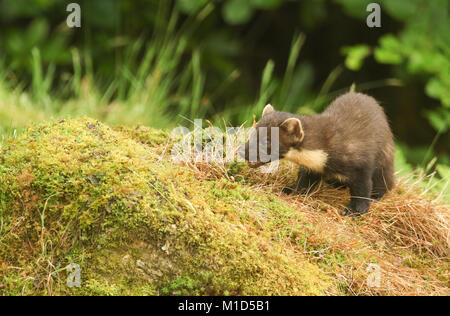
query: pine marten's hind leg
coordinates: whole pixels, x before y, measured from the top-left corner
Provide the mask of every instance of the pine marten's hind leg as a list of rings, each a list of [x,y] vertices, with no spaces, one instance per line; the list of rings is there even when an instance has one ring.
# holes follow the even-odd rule
[[[308,170],[305,170],[301,168],[298,173],[298,177],[296,182],[294,185],[287,187],[283,188],[283,193],[287,194],[291,194],[295,191],[303,191],[310,192],[315,189],[322,179],[322,175],[321,174],[312,172]]]

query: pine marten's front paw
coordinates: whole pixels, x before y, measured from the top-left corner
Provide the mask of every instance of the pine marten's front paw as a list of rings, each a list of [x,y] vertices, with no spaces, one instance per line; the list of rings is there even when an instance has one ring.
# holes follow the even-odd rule
[[[284,187],[281,191],[285,194],[290,194],[295,193],[295,192],[304,194],[305,193],[311,192],[317,188],[318,184],[318,182],[313,182],[313,183],[304,181],[306,182],[304,182],[298,183],[288,187]]]
[[[357,213],[351,209],[349,208],[345,208],[343,212],[341,213],[343,217],[344,216],[355,216]]]
[[[326,183],[335,189],[341,190],[345,190],[348,186],[348,184],[342,182],[337,180],[327,180]]]
[[[295,192],[296,190],[295,188],[291,187],[285,187],[282,189],[282,193],[289,195]]]
[[[342,213],[343,216],[359,217],[367,213],[368,213],[368,209],[356,210],[352,209],[351,207],[346,207]]]

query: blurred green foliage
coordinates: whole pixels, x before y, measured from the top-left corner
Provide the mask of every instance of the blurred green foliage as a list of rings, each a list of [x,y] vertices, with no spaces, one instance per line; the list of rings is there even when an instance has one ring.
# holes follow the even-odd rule
[[[406,1],[400,0],[378,1],[389,15],[403,23],[404,27],[398,35],[390,34],[382,35],[374,52],[375,60],[380,63],[394,65],[409,75],[419,75],[424,78],[426,95],[440,100],[442,106],[432,110],[424,110],[424,114],[438,133],[445,133],[450,126],[450,22],[449,15],[450,3],[446,0],[427,1],[417,0]],[[346,66],[353,70],[361,70],[363,59],[370,55],[370,49],[368,45],[361,44],[348,47],[343,52],[347,54]],[[357,15],[364,10],[363,3],[359,1],[338,0],[345,6],[349,12],[353,12]]]
[[[349,90],[351,86],[375,96],[386,109],[406,163],[426,167],[431,161],[443,177],[449,161],[450,87],[450,36],[449,3],[445,0],[380,0],[382,27],[371,29],[366,26],[368,0],[143,0],[137,1],[115,0],[0,0],[0,104],[0,131],[19,127],[25,117],[90,115],[112,123],[138,123],[169,128],[197,117],[206,118],[218,124],[239,125],[245,121],[250,124],[255,113],[257,117],[264,105],[270,101],[279,110],[309,114],[321,111],[334,97]],[[66,5],[71,2],[79,3],[82,10],[82,27],[70,29],[66,24]],[[28,112],[21,115],[11,110]],[[7,102],[16,102],[12,108]]]
[[[225,21],[229,24],[242,24],[248,22],[251,18],[256,10],[261,9],[269,10],[277,8],[284,0],[244,0],[246,1],[238,0],[225,0],[222,10],[222,14]],[[187,14],[194,14],[203,7],[209,2],[214,2],[209,0],[178,0],[178,2],[182,11]]]

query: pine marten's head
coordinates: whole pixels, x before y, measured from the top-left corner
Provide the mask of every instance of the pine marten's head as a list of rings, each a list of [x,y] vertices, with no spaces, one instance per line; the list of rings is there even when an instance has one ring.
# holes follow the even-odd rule
[[[304,133],[300,119],[289,113],[275,111],[275,109],[269,104],[264,109],[260,121],[255,124],[255,129],[251,134],[245,146],[245,157],[250,167],[255,168],[274,160],[284,158],[291,148],[299,148],[304,138]]]

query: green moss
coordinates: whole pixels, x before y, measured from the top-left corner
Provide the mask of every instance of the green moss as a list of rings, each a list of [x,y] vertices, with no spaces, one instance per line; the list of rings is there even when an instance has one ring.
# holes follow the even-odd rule
[[[18,288],[28,294],[139,295],[167,294],[208,295],[260,295],[323,294],[327,291],[335,291],[333,284],[322,271],[299,254],[288,250],[275,236],[289,234],[288,224],[296,211],[265,193],[256,194],[239,184],[225,180],[215,181],[198,181],[191,169],[172,164],[169,158],[161,156],[169,139],[166,133],[144,128],[111,128],[91,119],[76,119],[38,125],[29,128],[25,134],[7,142],[0,150],[0,215],[3,225],[0,234],[0,284],[8,284],[0,292],[19,295]],[[65,284],[67,273],[63,267],[73,262],[81,265],[82,288],[68,288]],[[13,267],[21,269],[21,273],[12,272]]]
[[[239,182],[244,180],[244,178],[242,175],[242,171],[243,171],[245,167],[245,163],[236,161],[231,163],[230,163],[226,170],[228,175],[228,176],[232,176]]]
[[[131,127],[127,127],[119,126],[114,128],[114,130],[124,133],[130,137],[134,140],[142,144],[148,145],[152,147],[167,144],[170,138],[168,133],[164,131],[151,128],[143,126]]]

